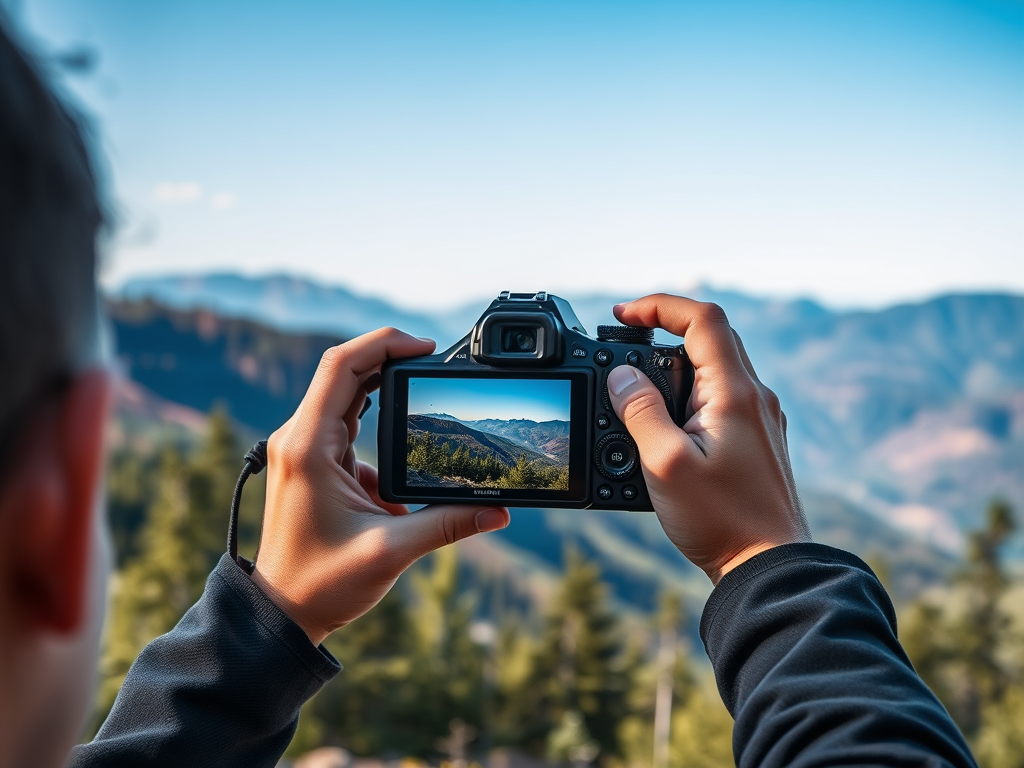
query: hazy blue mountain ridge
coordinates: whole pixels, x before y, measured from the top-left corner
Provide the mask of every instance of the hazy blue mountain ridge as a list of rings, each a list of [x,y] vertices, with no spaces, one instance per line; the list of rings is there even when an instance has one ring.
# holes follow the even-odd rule
[[[821,490],[949,549],[959,547],[961,531],[977,524],[983,506],[996,494],[1024,507],[1024,298],[1006,294],[955,295],[873,311],[835,311],[809,300],[781,301],[698,287],[690,295],[722,304],[739,332],[762,380],[778,392],[789,419],[790,450],[800,485]],[[387,302],[371,300],[369,305],[341,289],[317,289],[314,283],[279,276],[268,278],[175,277],[127,285],[124,291],[133,295],[155,292],[177,304],[206,302],[250,316],[266,316],[261,298],[287,288],[298,296],[313,292],[324,312],[338,303],[318,326],[342,327],[346,302],[365,328],[388,324],[403,325],[414,332],[447,324],[449,336],[437,339],[443,345],[463,335],[490,299],[435,316],[391,307]],[[566,296],[591,332],[599,322],[611,322],[610,307],[625,295]],[[288,314],[289,303],[278,301],[275,317],[283,317],[292,328],[311,321],[311,312]],[[364,418],[359,447],[373,451],[373,410]],[[241,421],[257,423],[248,407]],[[150,373],[147,386],[157,387],[155,371]],[[157,392],[177,403],[174,392]]]
[[[569,422],[556,420],[541,422],[522,419],[500,420],[494,419],[470,421],[462,420],[463,424],[494,434],[500,435],[519,445],[548,454],[563,461],[568,461],[569,437]]]
[[[119,358],[131,388],[119,404],[119,423],[128,424],[136,435],[155,431],[157,425],[171,419],[177,431],[200,429],[203,413],[218,402],[227,405],[235,418],[249,427],[251,437],[266,436],[290,416],[301,399],[324,350],[342,339],[325,335],[286,333],[254,322],[222,317],[210,311],[169,309],[150,302],[112,302],[110,306]],[[467,557],[477,557],[470,565],[478,575],[498,568],[525,593],[550,581],[569,545],[597,559],[612,584],[616,598],[642,608],[653,608],[660,588],[673,585],[693,595],[696,607],[708,589],[706,578],[687,563],[665,537],[654,515],[565,510],[515,510],[510,528],[466,549]],[[820,493],[805,485],[805,504],[815,537],[865,555],[882,554],[890,564],[897,591],[904,593],[932,578],[950,563],[949,557],[831,492]],[[364,414],[356,444],[361,459],[376,461],[376,407]],[[520,449],[509,441],[509,451]]]
[[[492,455],[506,465],[513,465],[520,456],[525,454],[528,460],[548,465],[553,463],[550,458],[533,447],[520,444],[488,430],[474,428],[456,420],[448,420],[429,416],[410,414],[408,418],[409,431],[413,433],[420,432],[433,434],[439,442],[449,442],[466,447],[473,458]]]

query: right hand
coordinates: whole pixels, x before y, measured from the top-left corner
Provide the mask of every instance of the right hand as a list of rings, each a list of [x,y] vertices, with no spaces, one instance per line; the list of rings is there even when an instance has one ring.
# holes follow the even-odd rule
[[[776,395],[759,381],[739,339],[720,306],[679,297],[658,294],[614,307],[615,317],[624,324],[661,328],[686,339],[686,350],[696,372],[685,423],[681,429],[671,420],[659,391],[643,373],[626,364],[612,370],[608,378],[609,394],[613,407],[638,445],[644,477],[657,515],[670,540],[716,584],[724,574],[760,552],[787,543],[810,541],[810,533],[794,483],[786,439],[786,420]]]

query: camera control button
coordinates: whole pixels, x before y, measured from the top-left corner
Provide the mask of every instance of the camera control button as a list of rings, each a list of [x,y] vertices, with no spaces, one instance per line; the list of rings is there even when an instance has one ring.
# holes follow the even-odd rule
[[[632,485],[627,485],[622,488],[621,493],[624,500],[631,501],[637,498],[638,492],[636,487]]]
[[[611,351],[607,349],[599,349],[594,355],[594,360],[602,367],[610,364],[613,359],[613,355]]]
[[[626,355],[626,362],[630,365],[636,367],[642,366],[643,362],[643,358],[641,354],[635,350],[631,350]]]
[[[633,474],[637,466],[637,450],[631,438],[626,433],[611,433],[603,436],[597,443],[595,454],[596,465],[599,472],[605,477],[612,480],[624,480]]]
[[[606,414],[600,414],[597,418],[596,422],[598,427],[601,429],[607,429],[610,425],[610,417]]]
[[[609,485],[605,484],[600,486],[597,490],[597,494],[598,498],[604,501],[607,501],[611,499],[613,495],[613,489]]]
[[[582,359],[588,357],[588,351],[584,347],[577,345],[573,345],[571,352],[571,357],[575,359]]]

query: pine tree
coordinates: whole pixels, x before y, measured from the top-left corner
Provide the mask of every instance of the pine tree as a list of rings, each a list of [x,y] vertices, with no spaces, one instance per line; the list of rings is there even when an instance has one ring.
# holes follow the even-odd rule
[[[105,717],[133,660],[148,642],[171,629],[202,593],[207,578],[224,549],[228,511],[241,456],[233,426],[225,413],[218,411],[211,414],[207,436],[195,455],[186,460],[173,446],[164,451],[155,478],[148,483],[154,492],[136,539],[137,551],[113,577],[110,618],[101,665],[96,726]],[[262,504],[258,494],[253,492],[248,500],[250,507]]]
[[[1008,662],[1013,645],[1012,622],[1002,603],[1011,584],[1003,559],[1003,548],[1016,527],[1011,506],[1003,502],[993,501],[987,511],[985,527],[970,534],[964,564],[954,579],[954,593],[963,598],[963,608],[951,611],[949,604],[957,605],[961,600],[945,600],[941,606],[923,599],[912,605],[903,624],[902,643],[917,671],[950,712],[969,740],[988,738],[989,749],[999,737],[980,733],[988,721],[997,732],[1001,703],[1011,698],[1012,686],[1024,685],[1024,669],[1014,669]]]
[[[1008,638],[1011,620],[1000,603],[1010,584],[1002,558],[1002,549],[1016,527],[1012,508],[1003,501],[993,501],[988,508],[986,528],[970,534],[965,566],[956,579],[968,593],[967,609],[951,628],[951,637],[957,649],[957,656],[964,669],[963,689],[958,706],[962,728],[969,734],[976,733],[981,723],[981,713],[985,706],[1001,699],[1004,693],[1007,675],[998,656]]]
[[[178,451],[167,449],[162,457],[155,495],[139,535],[139,554],[113,577],[110,618],[100,670],[101,680],[98,700],[97,725],[106,716],[130,666],[146,643],[172,628],[191,603],[190,583],[201,565],[189,543],[188,470]]]
[[[358,755],[378,755],[386,751],[398,749],[411,755],[413,746],[397,726],[395,715],[414,696],[408,681],[413,667],[414,636],[407,602],[400,589],[390,590],[374,609],[335,633],[326,642],[327,647],[346,667],[344,672],[325,686],[303,710],[298,730],[288,751],[289,756],[298,755],[326,743],[340,744]]]
[[[532,659],[531,670],[520,689],[508,692],[505,698],[506,718],[518,723],[516,740],[541,751],[550,732],[559,725],[567,712],[576,711],[582,714],[587,731],[597,739],[602,755],[619,755],[616,728],[626,711],[625,699],[629,681],[624,662],[624,647],[620,623],[607,607],[606,589],[596,565],[585,562],[577,552],[569,552],[566,559],[566,568],[562,583],[546,620],[544,631]]]

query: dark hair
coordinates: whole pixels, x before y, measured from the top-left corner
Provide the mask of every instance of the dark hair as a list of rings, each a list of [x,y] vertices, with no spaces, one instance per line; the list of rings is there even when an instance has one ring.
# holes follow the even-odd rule
[[[99,344],[96,281],[96,238],[103,219],[97,186],[80,126],[45,83],[30,59],[13,41],[0,12],[0,441],[11,442],[18,420],[44,392],[95,358]]]

